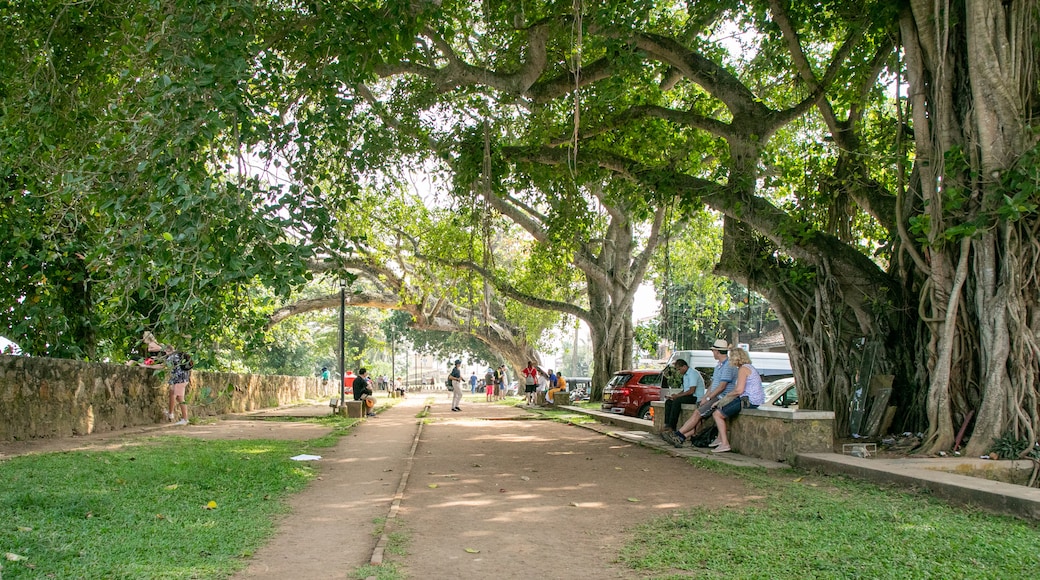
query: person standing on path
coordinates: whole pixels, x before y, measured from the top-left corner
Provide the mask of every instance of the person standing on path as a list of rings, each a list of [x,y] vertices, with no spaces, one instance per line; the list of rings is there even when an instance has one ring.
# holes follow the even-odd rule
[[[527,367],[525,367],[522,371],[524,378],[524,389],[526,400],[526,404],[529,406],[534,406],[535,394],[537,387],[538,370],[534,365],[534,361],[528,361]]]
[[[461,370],[461,360],[457,358],[454,362],[454,366],[450,373],[449,378],[451,381],[453,386],[452,397],[452,406],[451,410],[456,412],[461,411],[460,404],[462,397],[462,390],[464,383]]]
[[[503,364],[498,367],[495,372],[495,385],[494,396],[495,400],[502,400],[503,397],[506,391],[506,376],[505,365]]]
[[[484,386],[486,397],[486,402],[492,402],[493,400],[494,393],[497,383],[495,378],[495,374],[492,368],[488,367],[484,377]]]
[[[478,381],[477,374],[473,371],[469,380],[471,390],[471,394],[475,394]]]

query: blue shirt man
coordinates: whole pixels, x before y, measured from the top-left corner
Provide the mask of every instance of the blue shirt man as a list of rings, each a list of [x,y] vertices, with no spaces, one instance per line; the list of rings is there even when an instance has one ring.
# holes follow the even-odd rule
[[[708,392],[708,400],[716,397],[720,397],[724,396],[734,389],[737,376],[737,369],[728,364],[728,354],[729,346],[728,342],[723,339],[719,339],[714,342],[711,350],[716,361],[716,366],[712,376],[711,388]]]
[[[699,401],[703,398],[706,388],[702,375],[694,368],[688,366],[686,371],[683,376],[682,383],[683,392],[687,392],[693,389],[693,394]]]

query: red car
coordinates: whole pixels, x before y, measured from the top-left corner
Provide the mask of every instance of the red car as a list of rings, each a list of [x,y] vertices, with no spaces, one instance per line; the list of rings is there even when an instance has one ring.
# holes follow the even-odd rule
[[[624,370],[616,372],[604,389],[601,410],[617,414],[632,416],[643,419],[652,420],[651,402],[661,400],[661,370]]]

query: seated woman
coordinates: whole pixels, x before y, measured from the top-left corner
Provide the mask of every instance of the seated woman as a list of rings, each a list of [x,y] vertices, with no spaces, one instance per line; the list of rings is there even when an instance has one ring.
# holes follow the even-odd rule
[[[719,434],[718,440],[719,444],[712,452],[721,453],[731,451],[727,434],[727,419],[734,417],[744,408],[755,408],[764,403],[764,391],[760,374],[751,364],[751,360],[747,352],[741,348],[730,349],[729,358],[729,364],[738,368],[736,385],[733,391],[719,401],[715,408],[713,415]]]

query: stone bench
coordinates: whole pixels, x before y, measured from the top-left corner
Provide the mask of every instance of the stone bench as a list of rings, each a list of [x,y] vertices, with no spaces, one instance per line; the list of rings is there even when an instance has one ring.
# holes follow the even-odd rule
[[[732,449],[739,454],[775,461],[793,462],[798,453],[833,452],[833,440],[834,413],[830,411],[813,411],[770,406],[753,409],[745,409],[728,423],[728,436]],[[654,413],[654,432],[659,433],[664,430],[664,401],[651,402]],[[696,411],[697,405],[683,404],[679,424],[685,423]]]
[[[349,400],[343,401],[343,405],[339,405],[340,400],[335,398],[330,401],[330,405],[333,409],[333,413],[349,418],[362,418],[366,416],[366,411],[364,401],[359,401]]]
[[[567,404],[571,404],[571,393],[555,393],[552,397],[552,406],[562,406]]]

